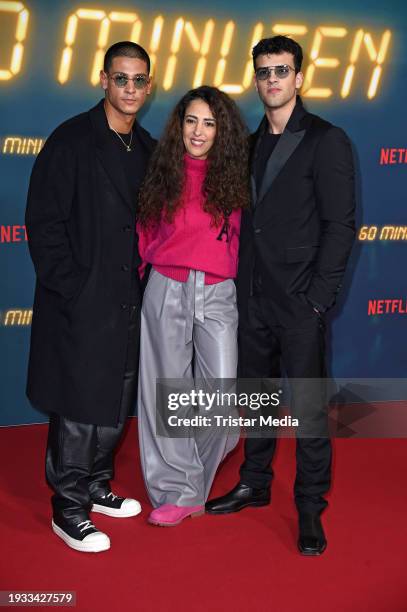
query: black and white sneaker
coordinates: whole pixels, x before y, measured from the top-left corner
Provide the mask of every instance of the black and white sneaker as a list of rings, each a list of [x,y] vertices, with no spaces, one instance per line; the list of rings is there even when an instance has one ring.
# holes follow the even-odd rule
[[[62,527],[56,523],[53,518],[52,523],[52,528],[55,534],[59,536],[68,546],[75,550],[83,552],[100,552],[110,549],[110,540],[107,535],[96,528],[90,520],[85,520],[75,523],[64,521]]]
[[[129,498],[125,498],[115,495],[111,491],[108,494],[93,500],[93,505],[91,509],[92,511],[119,518],[130,517],[138,515],[141,511],[141,505],[137,500]]]

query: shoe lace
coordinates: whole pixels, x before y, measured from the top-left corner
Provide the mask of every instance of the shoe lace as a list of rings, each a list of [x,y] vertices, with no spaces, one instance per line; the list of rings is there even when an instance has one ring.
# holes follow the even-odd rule
[[[118,496],[114,494],[112,492],[108,493],[105,497],[104,495],[104,498],[109,498],[110,496],[113,502],[117,497],[118,499]]]
[[[87,520],[82,522],[77,525],[79,529],[82,525],[84,525],[82,529],[79,530],[82,532],[91,528],[95,528],[91,520]]]

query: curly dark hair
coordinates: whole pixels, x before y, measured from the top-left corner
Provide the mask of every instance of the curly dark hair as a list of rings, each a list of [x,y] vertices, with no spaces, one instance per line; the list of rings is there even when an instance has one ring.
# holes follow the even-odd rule
[[[292,54],[294,59],[294,65],[296,73],[300,72],[303,59],[303,52],[301,47],[295,40],[285,36],[279,35],[273,37],[262,39],[252,48],[252,53],[254,68],[256,71],[256,60],[259,55],[280,54],[287,52]]]
[[[166,222],[171,223],[178,208],[182,205],[181,198],[185,178],[184,167],[184,159],[185,149],[182,134],[183,123],[187,107],[193,100],[200,99],[207,103],[216,120],[216,133],[214,143],[208,154],[208,169],[203,185],[203,194],[205,198],[204,210],[210,214],[212,225],[219,226],[222,222],[233,210],[248,206],[249,196],[248,132],[236,105],[228,95],[216,88],[208,86],[201,86],[186,93],[178,103],[171,114],[162,136],[153,154],[140,194],[138,219],[143,227],[152,226],[159,222],[163,213]]]

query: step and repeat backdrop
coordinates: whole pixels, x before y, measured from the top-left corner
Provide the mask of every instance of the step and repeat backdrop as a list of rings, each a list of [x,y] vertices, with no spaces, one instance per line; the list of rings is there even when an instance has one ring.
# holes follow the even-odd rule
[[[406,102],[407,46],[406,36],[407,8],[404,1],[319,0],[272,3],[258,0],[187,0],[96,0],[92,2],[28,0],[23,2],[0,1],[0,258],[1,280],[0,305],[0,425],[43,422],[47,417],[32,408],[25,397],[25,387],[34,284],[34,274],[28,251],[24,217],[29,176],[35,158],[51,131],[62,121],[93,106],[102,97],[97,78],[106,48],[116,40],[131,39],[143,45],[151,55],[155,88],[148,105],[138,119],[155,137],[159,137],[170,109],[187,89],[204,83],[218,86],[236,99],[251,130],[255,129],[263,114],[252,85],[251,48],[260,38],[280,33],[293,36],[302,45],[305,53],[303,100],[309,110],[344,128],[353,142],[358,174],[357,238],[343,289],[331,317],[330,348],[330,370],[334,377],[399,378],[406,376],[407,304],[406,278],[407,254],[406,172],[407,166]]]

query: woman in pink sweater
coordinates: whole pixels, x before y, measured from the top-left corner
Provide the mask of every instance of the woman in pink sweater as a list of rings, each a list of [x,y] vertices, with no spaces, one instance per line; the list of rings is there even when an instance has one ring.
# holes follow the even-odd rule
[[[139,436],[143,474],[150,500],[155,508],[149,517],[149,523],[172,527],[187,517],[202,514],[217,467],[223,458],[237,443],[239,434],[220,427],[215,415],[225,415],[225,408],[208,407],[217,391],[233,391],[224,379],[235,379],[237,364],[237,312],[234,280],[237,270],[241,209],[248,204],[248,142],[246,129],[235,104],[226,94],[213,87],[203,86],[187,93],[175,107],[153,157],[141,192],[138,229],[140,253],[144,267],[150,263],[152,267],[144,296],[142,309],[138,406]],[[163,386],[156,384],[158,379],[172,379]],[[179,392],[189,393],[183,400]]]

